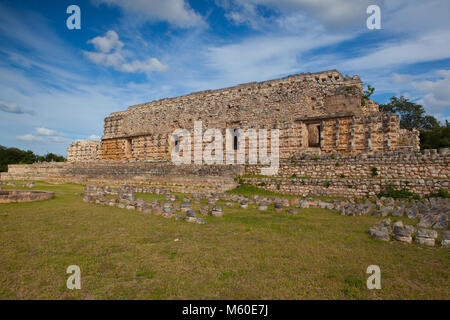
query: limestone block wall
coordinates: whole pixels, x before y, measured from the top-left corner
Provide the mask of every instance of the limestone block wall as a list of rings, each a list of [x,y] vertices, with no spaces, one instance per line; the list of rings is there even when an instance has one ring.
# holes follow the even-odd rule
[[[278,172],[278,176],[285,177],[330,178],[377,178],[400,179],[411,179],[415,178],[426,179],[450,179],[450,154],[447,149],[442,149],[440,154],[435,150],[424,154],[417,152],[399,152],[368,154],[363,154],[348,156],[338,154],[334,155],[310,156],[294,157],[288,160],[281,162]],[[245,174],[252,175],[258,175],[262,166],[246,166]]]
[[[343,113],[332,116],[328,116],[312,118],[298,118],[294,122],[270,124],[240,128],[242,132],[238,136],[238,148],[232,151],[235,155],[244,148],[247,159],[250,151],[250,142],[247,135],[252,130],[259,136],[259,129],[265,129],[266,133],[267,149],[269,153],[272,145],[271,136],[273,128],[279,130],[279,159],[286,159],[308,151],[324,154],[340,153],[345,154],[356,154],[364,152],[371,153],[394,150],[403,147],[413,149],[411,144],[417,142],[411,138],[401,141],[399,136],[410,137],[405,133],[401,133],[399,127],[398,115],[390,114],[373,113],[360,116],[355,116]],[[100,158],[104,160],[170,160],[172,149],[174,145],[170,138],[171,134],[157,134],[131,136],[120,138],[103,139]],[[226,159],[226,128],[218,128],[224,140],[222,145],[223,153],[222,159]],[[191,136],[191,152],[194,150],[194,129],[189,131]],[[317,145],[311,148],[311,140],[315,130]],[[209,146],[210,142],[203,140],[202,150]],[[256,154],[259,155],[260,140],[256,144]],[[203,127],[202,134],[203,135],[208,128]],[[179,142],[183,142],[182,137]]]
[[[234,177],[243,174],[243,166],[221,165],[175,165],[167,161],[145,162],[125,162],[99,161],[95,162],[38,163],[27,165],[8,165],[8,172],[0,174],[1,180],[37,180],[61,183],[67,182],[105,184],[146,184],[164,186],[175,191],[190,192],[194,190],[199,191],[222,191],[234,188],[236,184]]]
[[[405,147],[411,148],[416,141],[413,134],[403,133],[404,139],[399,139],[399,116],[379,113],[378,104],[370,100],[361,103],[362,83],[358,76],[344,77],[335,70],[316,73],[299,74],[280,79],[243,84],[223,89],[202,91],[179,97],[163,99],[129,107],[126,111],[112,113],[105,121],[101,149],[97,158],[104,160],[168,160],[173,146],[169,136],[177,129],[185,129],[193,131],[195,121],[202,121],[203,130],[214,128],[221,130],[224,137],[226,128],[247,130],[252,129],[280,129],[280,158],[286,159],[300,152],[357,154],[363,152],[387,151]]]
[[[432,179],[428,180],[422,179],[390,179],[386,178],[376,179],[355,179],[349,178],[345,179],[331,178],[300,178],[296,179],[282,178],[265,178],[260,177],[256,178],[244,178],[243,182],[268,190],[279,193],[300,195],[307,196],[346,197],[355,197],[359,198],[376,196],[381,191],[385,191],[387,187],[391,185],[396,189],[406,189],[414,193],[422,196],[426,196],[433,192],[437,192],[442,188],[448,190],[450,183],[450,179]]]
[[[438,153],[434,150],[428,150],[424,154],[406,151],[378,154],[340,155],[329,155],[293,157],[280,163],[278,175],[274,177],[259,176],[261,165],[175,165],[168,161],[151,161],[121,162],[111,161],[60,163],[38,163],[30,165],[10,165],[7,173],[1,173],[1,180],[40,180],[56,182],[65,182],[69,181],[81,183],[116,184],[120,185],[126,183],[159,185],[178,191],[218,190],[223,191],[235,187],[234,177],[240,176],[248,183],[272,191],[285,193],[342,197],[353,196],[360,197],[374,195],[387,186],[392,185],[399,188],[406,188],[418,194],[424,195],[444,189],[448,190],[450,186],[450,150],[443,149]]]
[[[441,188],[448,190],[450,186],[450,153],[448,149],[443,149],[438,153],[434,150],[428,151],[424,154],[413,152],[396,152],[370,155],[364,154],[351,156],[335,155],[325,155],[318,157],[295,158],[281,162],[277,177],[259,177],[259,166],[246,166],[246,175],[243,176],[244,182],[272,191],[293,194],[301,194],[336,197],[356,196],[354,197],[374,196],[389,185],[399,188],[405,188],[420,195],[427,195],[432,192],[438,192]]]
[[[178,128],[192,130],[195,121],[201,120],[204,128],[230,129],[269,128],[279,128],[286,124],[296,127],[296,119],[300,117],[326,116],[344,113],[361,114],[367,113],[367,108],[361,106],[362,81],[357,77],[344,77],[335,70],[312,74],[300,74],[280,79],[244,84],[229,88],[197,92],[185,96],[164,99],[130,107],[125,111],[113,113],[105,119],[105,124],[102,148],[99,158],[105,160],[153,159],[157,160],[170,158],[170,144],[169,135]],[[293,145],[287,144],[286,156],[294,147],[298,150],[298,144],[294,140],[296,133],[294,128],[285,134],[284,141],[294,141]],[[288,136],[291,132],[295,136]]]
[[[77,142],[72,142],[68,149],[67,160],[70,162],[85,162],[96,161],[98,157],[98,154],[101,148],[101,141],[75,141]]]

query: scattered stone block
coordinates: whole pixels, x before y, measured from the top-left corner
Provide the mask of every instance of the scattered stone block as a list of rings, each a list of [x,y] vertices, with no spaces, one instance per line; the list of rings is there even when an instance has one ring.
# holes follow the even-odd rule
[[[200,213],[203,215],[208,215],[210,211],[209,209],[209,205],[202,205],[200,209]]]
[[[283,205],[280,203],[276,203],[275,202],[274,207],[275,212],[281,212],[283,209]]]
[[[302,208],[309,208],[310,206],[309,207],[309,202],[307,201],[302,201],[300,202],[299,203],[299,207]]]
[[[388,241],[390,240],[390,236],[388,231],[387,228],[382,229],[378,229],[373,227],[369,229],[369,232],[372,238],[378,240]]]
[[[218,206],[213,206],[212,210],[211,211],[211,215],[217,217],[222,217],[223,215],[223,211],[222,207]]]
[[[248,201],[241,201],[240,206],[240,208],[244,209],[248,209]]]
[[[196,217],[197,215],[197,213],[193,210],[188,210],[186,213],[186,217]]]
[[[189,202],[184,202],[182,203],[181,203],[180,207],[180,211],[185,212],[186,212],[192,209],[191,203]]]
[[[264,204],[260,204],[259,206],[258,204],[258,210],[263,211],[267,211],[268,207],[268,206]]]
[[[194,221],[198,224],[202,224],[200,225],[206,224],[206,219],[202,218],[196,218],[196,221]]]

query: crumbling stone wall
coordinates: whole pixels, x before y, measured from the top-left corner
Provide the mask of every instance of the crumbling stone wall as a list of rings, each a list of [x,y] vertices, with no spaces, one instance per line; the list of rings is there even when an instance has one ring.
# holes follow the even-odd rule
[[[68,149],[67,160],[70,162],[84,162],[97,161],[98,157],[99,150],[101,149],[101,145],[100,141],[75,141],[77,142],[72,142]]]
[[[163,99],[130,107],[125,111],[113,113],[106,118],[99,160],[169,160],[172,147],[170,136],[174,130],[181,128],[192,130],[196,120],[203,121],[203,129],[212,128],[221,129],[225,137],[225,128],[256,129],[280,129],[280,158],[285,159],[301,152],[357,154],[363,152],[389,151],[402,147],[402,140],[407,148],[411,148],[412,139],[400,139],[398,116],[380,113],[375,102],[368,100],[361,105],[362,83],[358,76],[344,77],[335,70],[316,73],[299,74],[280,79],[243,84],[224,89],[202,91],[179,97]]]
[[[338,152],[348,154],[385,150],[389,151],[400,147],[398,116],[380,113],[376,103],[369,100],[361,105],[362,83],[358,76],[344,77],[335,70],[311,74],[299,74],[280,79],[242,84],[234,87],[217,90],[208,90],[174,98],[168,98],[129,107],[126,111],[112,113],[105,121],[104,133],[99,160],[168,160],[173,146],[169,138],[174,130],[181,128],[193,131],[194,121],[202,120],[204,130],[211,128],[221,129],[225,137],[225,128],[256,129],[280,129],[280,158],[285,159],[299,152],[327,153]],[[314,137],[309,134],[319,136],[313,144]]]
[[[28,165],[8,165],[8,173],[1,173],[1,180],[38,180],[61,183],[65,182],[109,184],[145,184],[162,186],[175,191],[191,192],[193,190],[207,190],[222,191],[232,189],[237,185],[234,178],[239,175],[243,174],[243,166],[233,165],[176,165],[166,161],[144,162],[131,162],[127,163],[106,161],[98,161],[96,162],[36,163]]]
[[[277,177],[259,177],[259,166],[246,166],[246,173],[243,177],[244,182],[265,189],[282,193],[336,197],[345,197],[350,196],[359,197],[374,196],[391,184],[395,189],[407,189],[419,195],[428,195],[432,192],[437,192],[441,189],[448,190],[450,186],[450,170],[449,166],[450,156],[450,149],[443,149],[438,153],[434,150],[428,150],[423,154],[417,152],[403,151],[373,155],[363,154],[351,156],[336,155],[306,156],[281,162]]]
[[[449,165],[450,157],[449,149],[441,149],[439,154],[436,150],[428,150],[423,154],[418,152],[400,151],[389,153],[362,154],[350,156],[340,155],[340,154],[316,156],[312,155],[305,155],[298,157],[292,157],[291,159],[281,162],[277,176],[284,177],[293,177],[291,176],[314,178],[378,178],[382,177],[396,179],[408,178],[435,179],[450,178],[450,169]],[[251,175],[258,175],[262,166],[246,166],[246,174]]]
[[[375,195],[388,185],[392,185],[396,188],[405,188],[423,196],[443,189],[448,190],[450,186],[450,171],[449,167],[450,153],[448,149],[442,149],[439,154],[434,150],[428,150],[424,154],[408,151],[369,155],[363,154],[348,156],[339,154],[295,157],[281,162],[277,177],[263,177],[259,175],[261,166],[251,165],[175,165],[168,161],[139,162],[117,162],[105,161],[81,163],[38,163],[30,165],[10,165],[7,172],[1,175],[1,180],[38,180],[62,182],[70,181],[82,183],[115,184],[119,185],[126,183],[137,184],[141,183],[164,186],[172,190],[186,192],[210,189],[223,191],[236,187],[235,177],[241,176],[245,183],[282,193],[343,197],[352,196],[359,197]]]

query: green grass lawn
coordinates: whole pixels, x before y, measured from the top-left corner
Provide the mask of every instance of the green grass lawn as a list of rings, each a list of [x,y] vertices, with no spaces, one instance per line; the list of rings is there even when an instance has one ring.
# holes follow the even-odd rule
[[[376,217],[344,217],[333,211],[318,209],[302,209],[298,215],[271,211],[259,212],[252,205],[248,210],[224,206],[225,217],[207,217],[207,225],[199,225],[126,210],[82,202],[80,195],[84,187],[74,184],[55,185],[37,182],[35,189],[55,191],[55,199],[40,202],[17,204],[0,204],[0,298],[5,299],[394,299],[450,299],[450,251],[446,249],[371,240],[367,229],[381,219]],[[367,290],[366,285],[366,268],[373,264],[381,266],[382,290]],[[66,267],[77,264],[81,269],[81,290],[66,289]]]

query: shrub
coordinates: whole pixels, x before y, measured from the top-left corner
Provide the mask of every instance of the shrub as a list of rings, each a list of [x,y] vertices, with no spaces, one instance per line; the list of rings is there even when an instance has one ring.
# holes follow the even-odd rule
[[[245,183],[244,182],[241,176],[237,176],[237,178],[236,176],[234,180],[236,180],[234,181],[241,185]]]
[[[378,193],[377,196],[379,198],[384,197],[388,197],[396,199],[420,199],[420,196],[416,194],[405,188],[401,189],[396,189],[391,185],[386,186],[386,191]]]
[[[371,169],[372,175],[372,177],[378,176],[378,169],[376,167],[372,167]]]
[[[442,188],[438,191],[440,192],[434,193],[430,193],[429,197],[438,197],[447,199],[450,198],[450,193],[449,191]]]

